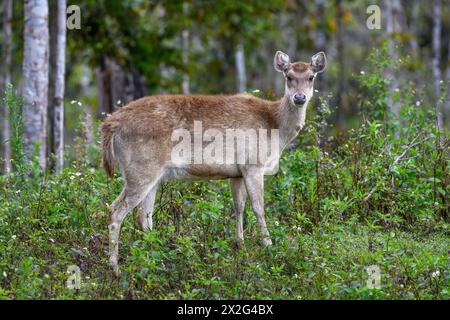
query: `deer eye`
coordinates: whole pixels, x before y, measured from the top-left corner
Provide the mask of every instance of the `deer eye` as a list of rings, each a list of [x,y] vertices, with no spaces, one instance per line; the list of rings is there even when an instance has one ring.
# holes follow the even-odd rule
[[[314,79],[314,75],[313,75],[309,77],[309,81],[312,82]]]
[[[286,76],[287,81],[290,82],[293,80],[293,77],[288,75],[289,76]]]

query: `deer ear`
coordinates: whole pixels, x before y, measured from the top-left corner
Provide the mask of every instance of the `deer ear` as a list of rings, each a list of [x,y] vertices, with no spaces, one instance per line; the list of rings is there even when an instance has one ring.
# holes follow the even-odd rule
[[[286,72],[290,65],[290,59],[288,55],[280,51],[277,51],[274,58],[274,67],[276,71],[281,72]]]
[[[315,73],[319,73],[324,71],[327,63],[325,54],[324,52],[320,52],[311,57],[311,68]]]

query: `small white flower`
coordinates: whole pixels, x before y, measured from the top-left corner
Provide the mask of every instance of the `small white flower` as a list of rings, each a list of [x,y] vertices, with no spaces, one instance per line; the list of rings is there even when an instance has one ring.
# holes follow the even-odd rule
[[[82,106],[82,103],[78,101],[78,103],[77,101],[78,106]]]
[[[17,194],[21,192],[21,190],[16,190],[15,193]]]
[[[400,90],[401,89],[397,88],[393,91],[398,92],[400,92]]]
[[[75,175],[77,176],[81,176],[81,173],[80,172],[76,172]]]
[[[52,238],[49,238],[49,241],[53,243],[56,241]]]
[[[416,106],[420,106],[421,104],[421,102],[420,101],[416,101]]]
[[[279,222],[277,221],[275,221],[275,226],[279,227],[277,226],[279,226]]]
[[[314,91],[317,93],[320,91],[316,89]]]
[[[261,91],[258,89],[256,89],[251,92],[255,93],[259,93]]]
[[[7,274],[4,270],[3,273],[4,278],[7,278]]]
[[[11,239],[12,238],[14,240],[18,237],[16,235],[12,235]]]
[[[432,278],[434,278],[439,277],[440,273],[439,270],[437,270],[431,274]]]
[[[360,71],[360,74],[363,75],[365,74],[365,71]]]
[[[72,101],[69,103],[74,104],[78,101],[74,100],[70,100]]]
[[[72,175],[73,176],[68,177],[71,179],[69,180],[72,180],[76,177]]]

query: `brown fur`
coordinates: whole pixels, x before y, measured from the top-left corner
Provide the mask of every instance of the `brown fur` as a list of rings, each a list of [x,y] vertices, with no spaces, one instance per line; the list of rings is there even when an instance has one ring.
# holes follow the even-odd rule
[[[177,128],[185,128],[192,131],[194,120],[200,120],[209,127],[203,127],[203,131],[209,128],[223,129],[232,128],[259,129],[257,128],[278,129],[279,125],[276,118],[276,114],[279,108],[280,101],[276,102],[269,101],[245,94],[227,96],[189,95],[190,96],[174,95],[145,97],[132,102],[106,118],[101,127],[101,140],[103,152],[103,165],[109,177],[113,177],[114,173],[113,139],[116,133],[123,135],[128,140],[137,141],[141,139],[147,141],[152,139],[165,140],[170,140],[171,133]],[[229,120],[224,122],[224,118]]]
[[[260,227],[263,245],[272,245],[264,216],[264,174],[271,174],[281,152],[297,135],[305,122],[307,105],[313,94],[313,84],[315,74],[324,70],[326,62],[325,56],[322,52],[313,56],[310,63],[299,62],[291,63],[289,57],[281,52],[277,52],[274,58],[274,67],[287,78],[284,97],[277,101],[268,101],[247,94],[211,96],[203,95],[174,95],[146,97],[132,102],[106,118],[101,127],[101,136],[103,152],[103,164],[108,175],[112,177],[114,173],[114,163],[118,162],[125,183],[122,192],[111,205],[111,217],[109,225],[110,251],[110,263],[118,274],[118,246],[121,224],[128,213],[138,206],[138,222],[143,230],[151,229],[153,224],[152,215],[158,183],[165,180],[196,179],[230,179],[236,216],[238,244],[243,241],[243,217],[246,198],[248,197]],[[276,128],[275,135],[279,134],[278,149],[272,157],[258,163],[202,163],[202,154],[199,162],[179,163],[171,158],[174,144],[172,135],[180,130],[191,133],[191,142],[195,148],[194,126],[196,121],[202,126],[201,131],[212,129],[226,134],[227,129],[252,130],[266,129],[268,134],[272,134],[271,130]],[[259,146],[254,143],[247,143],[245,147],[255,151]],[[234,150],[234,157],[245,152]],[[209,142],[201,141],[204,148]]]
[[[112,152],[112,140],[115,129],[114,122],[105,122],[101,125],[101,136],[102,152],[102,164],[107,174],[111,179],[114,175],[114,160]]]

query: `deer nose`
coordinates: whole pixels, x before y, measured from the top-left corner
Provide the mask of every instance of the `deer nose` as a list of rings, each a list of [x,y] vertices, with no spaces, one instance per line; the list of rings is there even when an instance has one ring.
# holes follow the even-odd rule
[[[306,96],[304,94],[300,94],[296,93],[293,97],[293,102],[297,105],[301,105],[305,104],[306,100]]]

